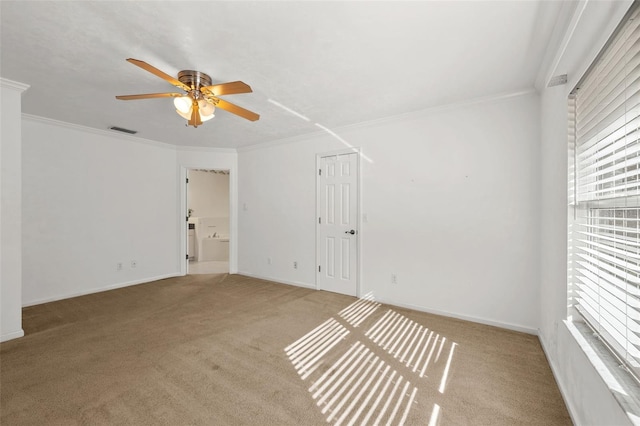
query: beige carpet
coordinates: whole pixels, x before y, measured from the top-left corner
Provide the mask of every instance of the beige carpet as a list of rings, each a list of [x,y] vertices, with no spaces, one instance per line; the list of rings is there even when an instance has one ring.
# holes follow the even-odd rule
[[[26,308],[23,312],[26,337],[0,344],[1,425],[301,425],[344,424],[380,424],[501,425],[560,425],[572,424],[536,336],[378,304],[375,300],[355,298],[268,282],[236,275],[196,275],[165,280]]]

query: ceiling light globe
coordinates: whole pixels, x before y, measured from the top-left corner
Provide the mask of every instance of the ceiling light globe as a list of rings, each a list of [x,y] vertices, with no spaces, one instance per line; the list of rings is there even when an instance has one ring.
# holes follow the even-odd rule
[[[183,97],[178,97],[174,98],[174,106],[176,107],[177,111],[187,114],[191,109],[192,105],[192,101],[190,97],[188,96],[181,96]]]
[[[204,99],[200,99],[198,102],[200,115],[204,118],[205,117],[213,117],[214,112],[215,108],[213,104]]]
[[[184,118],[184,119],[189,120],[190,120],[191,116],[191,109],[188,110],[190,111],[184,112],[183,112],[178,109],[176,109],[177,114]]]

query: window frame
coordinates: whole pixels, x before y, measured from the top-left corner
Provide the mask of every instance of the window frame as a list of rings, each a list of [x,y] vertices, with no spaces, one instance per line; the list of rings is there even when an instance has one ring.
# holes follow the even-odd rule
[[[627,70],[610,72],[616,68],[608,69],[604,79],[597,74],[592,74],[601,64],[602,58],[608,55],[617,55],[619,51],[609,49],[623,49],[618,44],[632,17],[640,20],[640,8],[637,1],[631,7],[610,39],[571,93],[568,100],[568,145],[569,163],[568,178],[569,182],[568,200],[570,216],[568,226],[568,286],[567,290],[568,308],[568,322],[581,323],[586,324],[598,338],[600,347],[606,347],[614,363],[624,366],[627,375],[631,377],[636,386],[640,383],[640,357],[636,356],[629,362],[627,355],[628,350],[618,344],[618,340],[602,328],[597,319],[589,314],[585,314],[585,308],[580,308],[579,299],[586,297],[584,290],[587,286],[583,283],[579,283],[578,273],[584,269],[584,257],[579,252],[589,245],[598,244],[604,252],[615,253],[616,243],[612,245],[613,251],[605,244],[600,244],[595,241],[607,233],[601,235],[594,231],[592,236],[587,236],[587,243],[584,239],[584,231],[580,231],[580,227],[588,227],[594,213],[606,210],[616,211],[624,208],[637,210],[636,217],[640,217],[640,192],[637,187],[640,179],[635,180],[636,191],[617,197],[598,196],[607,194],[606,189],[611,186],[616,188],[616,173],[615,160],[610,167],[614,171],[614,175],[605,175],[607,168],[600,165],[593,166],[597,172],[595,180],[590,181],[585,185],[581,179],[580,170],[584,163],[579,159],[581,146],[577,145],[581,142],[594,148],[594,152],[588,155],[587,158],[599,158],[593,154],[599,152],[595,147],[598,143],[597,138],[593,137],[587,138],[586,143],[578,140],[579,128],[579,123],[577,99],[580,94],[579,89],[584,82],[590,78],[609,86],[607,79],[610,73],[619,78],[619,74],[624,72],[623,81],[627,79]],[[593,98],[588,98],[585,104],[588,114],[593,114],[594,104],[598,105],[597,95]],[[580,187],[591,186],[592,190],[585,198],[581,200]],[[637,224],[636,240],[640,243],[640,224]],[[640,36],[634,38],[632,47],[636,48],[636,44],[640,44]],[[625,326],[630,321],[634,321],[627,312]],[[588,91],[597,93],[598,84],[594,90],[593,85]],[[640,153],[635,158],[636,164],[640,163]],[[640,174],[638,166],[634,170],[636,175]],[[599,282],[594,284],[599,290],[601,286]],[[604,108],[610,108],[609,104],[603,103]],[[618,234],[615,229],[609,236]],[[640,258],[637,263],[634,267],[640,266]],[[625,339],[633,344],[626,334]],[[572,330],[585,329],[580,326]],[[629,124],[625,117],[624,125]],[[626,51],[621,54],[626,58]],[[633,34],[640,32],[637,28]],[[623,92],[628,88],[625,84]],[[626,180],[622,186],[626,188]],[[638,332],[633,338],[640,336]],[[590,143],[596,138],[596,143]],[[640,137],[636,143],[640,144]],[[636,254],[640,254],[640,247]],[[637,276],[640,277],[640,268]],[[640,71],[637,78],[640,79]],[[607,157],[602,154],[601,158]],[[626,150],[624,157],[626,161]],[[606,184],[611,181],[611,185]],[[613,195],[617,195],[614,190]]]

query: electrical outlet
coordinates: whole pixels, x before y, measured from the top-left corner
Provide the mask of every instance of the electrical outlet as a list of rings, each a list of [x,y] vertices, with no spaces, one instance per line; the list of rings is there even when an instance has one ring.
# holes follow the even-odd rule
[[[137,266],[137,261],[133,260],[131,262],[131,268],[136,268]]]
[[[293,268],[296,269],[298,268],[298,264],[297,261],[294,261],[293,264]]]
[[[392,274],[391,277],[391,284],[397,284],[397,278],[396,274]]]
[[[270,265],[272,264],[272,260],[271,257],[268,257],[267,260],[267,264]]]
[[[121,271],[123,268],[123,264],[122,262],[118,262],[116,265],[116,269],[117,271]]]

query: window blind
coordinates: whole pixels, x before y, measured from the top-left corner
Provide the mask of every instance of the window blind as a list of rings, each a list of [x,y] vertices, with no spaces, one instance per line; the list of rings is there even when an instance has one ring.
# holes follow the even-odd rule
[[[570,228],[569,245],[571,252],[569,301],[636,377],[640,377],[640,9],[636,4],[571,96],[569,104],[569,156],[574,160],[569,172],[569,203],[574,206],[575,218]]]

